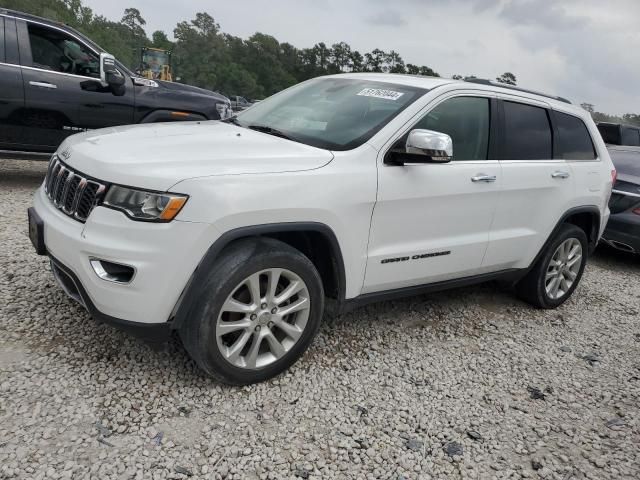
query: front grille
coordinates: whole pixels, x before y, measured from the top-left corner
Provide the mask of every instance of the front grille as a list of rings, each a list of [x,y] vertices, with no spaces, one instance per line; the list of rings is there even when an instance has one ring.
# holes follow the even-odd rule
[[[76,220],[81,222],[85,222],[92,210],[101,201],[106,189],[106,185],[70,168],[64,164],[54,155],[50,162],[44,184],[46,194],[55,207]]]

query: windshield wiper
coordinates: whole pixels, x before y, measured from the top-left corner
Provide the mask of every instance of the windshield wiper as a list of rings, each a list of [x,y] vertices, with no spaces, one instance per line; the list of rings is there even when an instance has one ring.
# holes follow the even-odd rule
[[[281,131],[265,125],[250,125],[246,127],[253,130],[254,130],[283,138],[291,141],[300,142],[298,140]]]

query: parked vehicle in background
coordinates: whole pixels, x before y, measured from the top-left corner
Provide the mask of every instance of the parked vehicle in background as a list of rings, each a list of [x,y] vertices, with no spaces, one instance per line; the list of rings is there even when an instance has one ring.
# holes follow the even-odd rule
[[[231,106],[234,111],[240,111],[250,107],[254,103],[241,96],[231,96],[230,98]]]
[[[45,180],[29,210],[30,235],[38,254],[49,255],[55,277],[65,291],[103,321],[147,335],[178,331],[188,352],[206,373],[225,382],[241,385],[265,380],[288,368],[308,348],[320,326],[327,297],[338,312],[370,302],[499,279],[513,284],[519,296],[538,308],[555,308],[567,300],[578,285],[589,254],[598,242],[609,215],[608,204],[615,172],[605,145],[588,113],[564,100],[503,85],[413,76],[369,73],[319,77],[290,88],[225,121],[124,127],[80,134],[67,139],[53,157]]]
[[[619,145],[640,147],[640,127],[615,123],[599,122],[597,125],[599,131],[605,143],[609,145]]]
[[[66,25],[15,11],[0,9],[0,150],[50,153],[54,151],[67,136],[86,130],[127,124],[190,120],[222,119],[232,115],[228,98],[206,90],[186,85],[142,78],[133,73],[89,39]]]
[[[631,253],[640,253],[640,127],[608,123],[599,123],[598,128],[605,142],[618,174],[609,205],[611,215],[602,239],[603,242],[619,250]]]

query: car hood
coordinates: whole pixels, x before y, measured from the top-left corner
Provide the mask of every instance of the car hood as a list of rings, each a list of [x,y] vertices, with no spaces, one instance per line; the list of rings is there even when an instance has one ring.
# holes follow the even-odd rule
[[[189,94],[206,96],[215,98],[226,103],[230,103],[230,100],[225,96],[215,92],[197,87],[189,85],[179,83],[175,82],[171,82],[159,80],[155,80],[160,88],[176,92],[187,93]]]
[[[325,165],[333,159],[333,154],[329,151],[218,121],[184,122],[123,126],[90,131],[71,136],[58,149],[60,158],[71,167],[85,174],[104,181],[154,190],[163,191],[180,181],[191,178],[220,175],[259,174],[288,172],[315,169]]]

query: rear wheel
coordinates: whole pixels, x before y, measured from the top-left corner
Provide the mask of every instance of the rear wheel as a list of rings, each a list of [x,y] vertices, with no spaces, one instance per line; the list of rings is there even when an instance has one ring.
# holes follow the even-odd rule
[[[535,306],[542,308],[555,308],[565,302],[571,295],[579,283],[586,265],[588,244],[585,232],[580,228],[571,224],[564,224],[558,233],[547,247],[544,253],[532,269],[516,286],[516,291],[520,297]]]
[[[196,301],[190,317],[179,331],[185,347],[201,368],[215,378],[226,383],[242,385],[263,381],[283,371],[295,362],[309,346],[318,330],[323,310],[324,294],[320,277],[311,261],[297,250],[277,240],[261,238],[241,241],[224,251],[208,276],[204,295]]]

